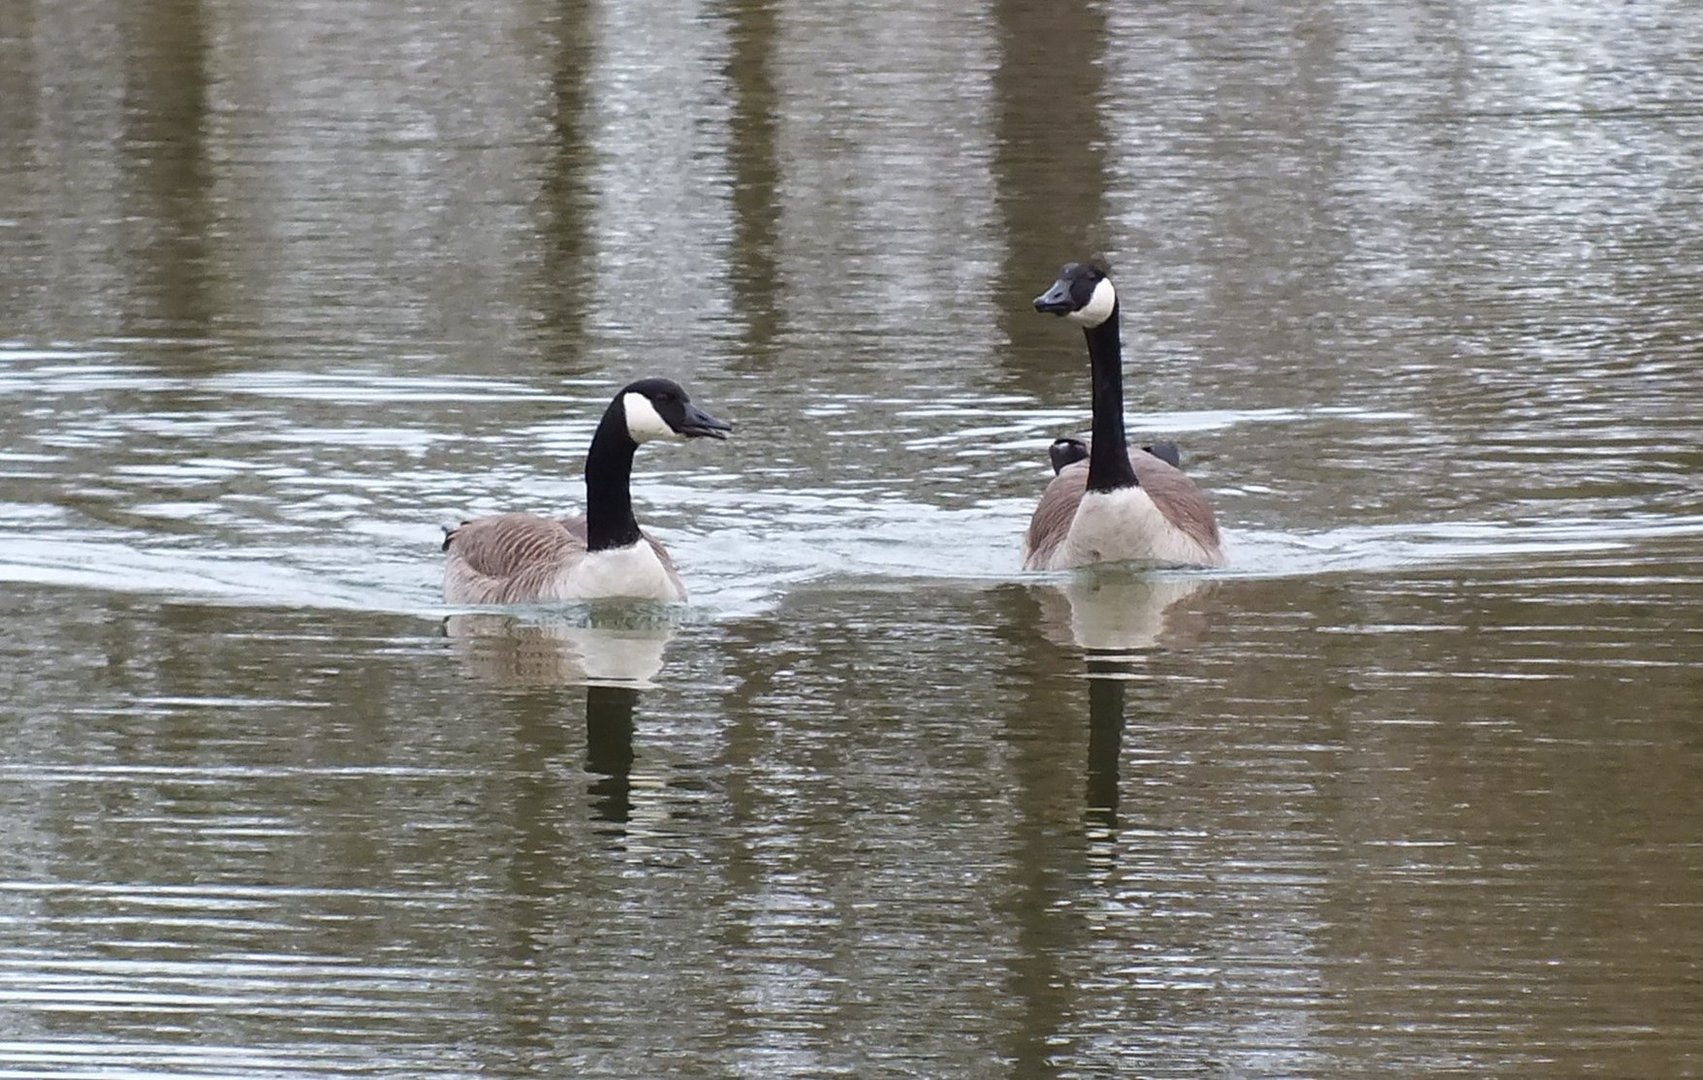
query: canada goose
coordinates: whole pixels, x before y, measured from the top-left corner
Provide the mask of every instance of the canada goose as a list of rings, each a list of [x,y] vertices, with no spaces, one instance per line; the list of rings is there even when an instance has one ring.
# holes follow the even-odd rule
[[[499,604],[620,597],[672,601],[685,600],[685,588],[664,545],[640,531],[633,514],[629,486],[633,456],[639,444],[657,438],[725,437],[732,427],[697,408],[678,384],[666,379],[648,377],[625,386],[608,405],[592,439],[585,463],[586,516],[552,519],[526,513],[509,513],[468,521],[446,531],[444,597],[451,604]]]
[[[1086,263],[1066,263],[1053,285],[1033,302],[1038,312],[1058,314],[1083,327],[1091,360],[1093,431],[1087,459],[1063,464],[1036,506],[1024,543],[1024,569],[1058,570],[1102,562],[1137,561],[1174,565],[1221,566],[1225,561],[1214,516],[1206,497],[1179,469],[1152,452],[1129,452],[1124,426],[1118,301],[1111,280],[1103,271]]]
[[[1089,458],[1089,444],[1081,439],[1073,437],[1059,437],[1049,447],[1049,457],[1056,476],[1067,465]],[[1180,468],[1180,452],[1176,443],[1167,439],[1140,447],[1144,451],[1177,468]]]

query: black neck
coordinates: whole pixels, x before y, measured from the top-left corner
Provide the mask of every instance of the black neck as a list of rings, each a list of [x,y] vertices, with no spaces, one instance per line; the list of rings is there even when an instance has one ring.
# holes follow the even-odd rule
[[[629,488],[633,457],[638,445],[627,431],[624,410],[617,399],[606,411],[595,433],[586,459],[585,476],[587,491],[587,545],[589,552],[629,546],[643,538],[633,514]]]
[[[1134,486],[1138,483],[1130,461],[1124,424],[1121,355],[1118,308],[1115,303],[1110,316],[1097,326],[1085,330],[1091,362],[1092,378],[1092,437],[1087,485],[1088,490],[1104,492]]]

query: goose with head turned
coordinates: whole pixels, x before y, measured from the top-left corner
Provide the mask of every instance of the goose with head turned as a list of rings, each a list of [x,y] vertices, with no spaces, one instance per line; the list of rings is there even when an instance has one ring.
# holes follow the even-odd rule
[[[633,515],[630,493],[631,468],[638,445],[656,439],[725,438],[732,427],[695,406],[679,384],[663,378],[646,378],[625,386],[608,405],[596,430],[585,461],[586,515],[559,519],[524,513],[507,513],[468,521],[446,530],[444,599],[451,604],[496,604],[588,600],[619,597],[675,602],[685,600],[686,591],[672,560],[661,543],[641,531]]]
[[[1110,278],[1100,268],[1084,263],[1065,264],[1053,285],[1033,302],[1038,311],[1061,316],[1085,329],[1092,374],[1092,437],[1083,460],[1075,459],[1081,440],[1056,440],[1050,452],[1057,470],[1034,511],[1024,542],[1024,568],[1031,570],[1061,570],[1104,562],[1131,561],[1162,565],[1216,567],[1226,562],[1214,514],[1204,494],[1159,448],[1131,453],[1124,428],[1118,298]]]

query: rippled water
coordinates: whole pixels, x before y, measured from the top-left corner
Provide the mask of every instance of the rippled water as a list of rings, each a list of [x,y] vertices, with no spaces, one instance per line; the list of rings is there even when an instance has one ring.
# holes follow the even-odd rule
[[[1681,3],[1247,7],[493,3],[476,7],[174,0],[146,14],[110,0],[0,10],[0,615],[0,1076],[1121,1075],[1694,1075],[1703,1065],[1703,738],[1700,733],[1703,344],[1703,16]],[[1105,255],[1121,283],[1132,430],[1176,439],[1226,527],[1233,564],[1221,573],[1022,575],[1017,550],[1053,437],[1088,425],[1081,336],[1027,306],[1066,257]],[[452,613],[439,602],[439,525],[493,509],[577,507],[584,445],[615,387],[654,371],[739,427],[728,443],[642,450],[634,483],[641,519],[671,545],[692,603]]]

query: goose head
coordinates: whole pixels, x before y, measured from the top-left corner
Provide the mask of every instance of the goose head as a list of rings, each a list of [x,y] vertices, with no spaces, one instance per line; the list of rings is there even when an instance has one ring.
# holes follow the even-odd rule
[[[1061,316],[1085,328],[1098,327],[1112,316],[1116,309],[1116,293],[1111,281],[1104,270],[1087,263],[1074,262],[1063,265],[1053,285],[1033,302],[1037,311]]]
[[[1069,465],[1089,458],[1089,447],[1083,440],[1072,437],[1061,437],[1054,440],[1049,447],[1049,458],[1056,474]]]
[[[633,382],[624,388],[618,397],[629,437],[638,445],[654,439],[685,439],[703,437],[725,439],[732,428],[731,424],[717,419],[692,404],[687,393],[679,384],[665,378],[648,378]]]

